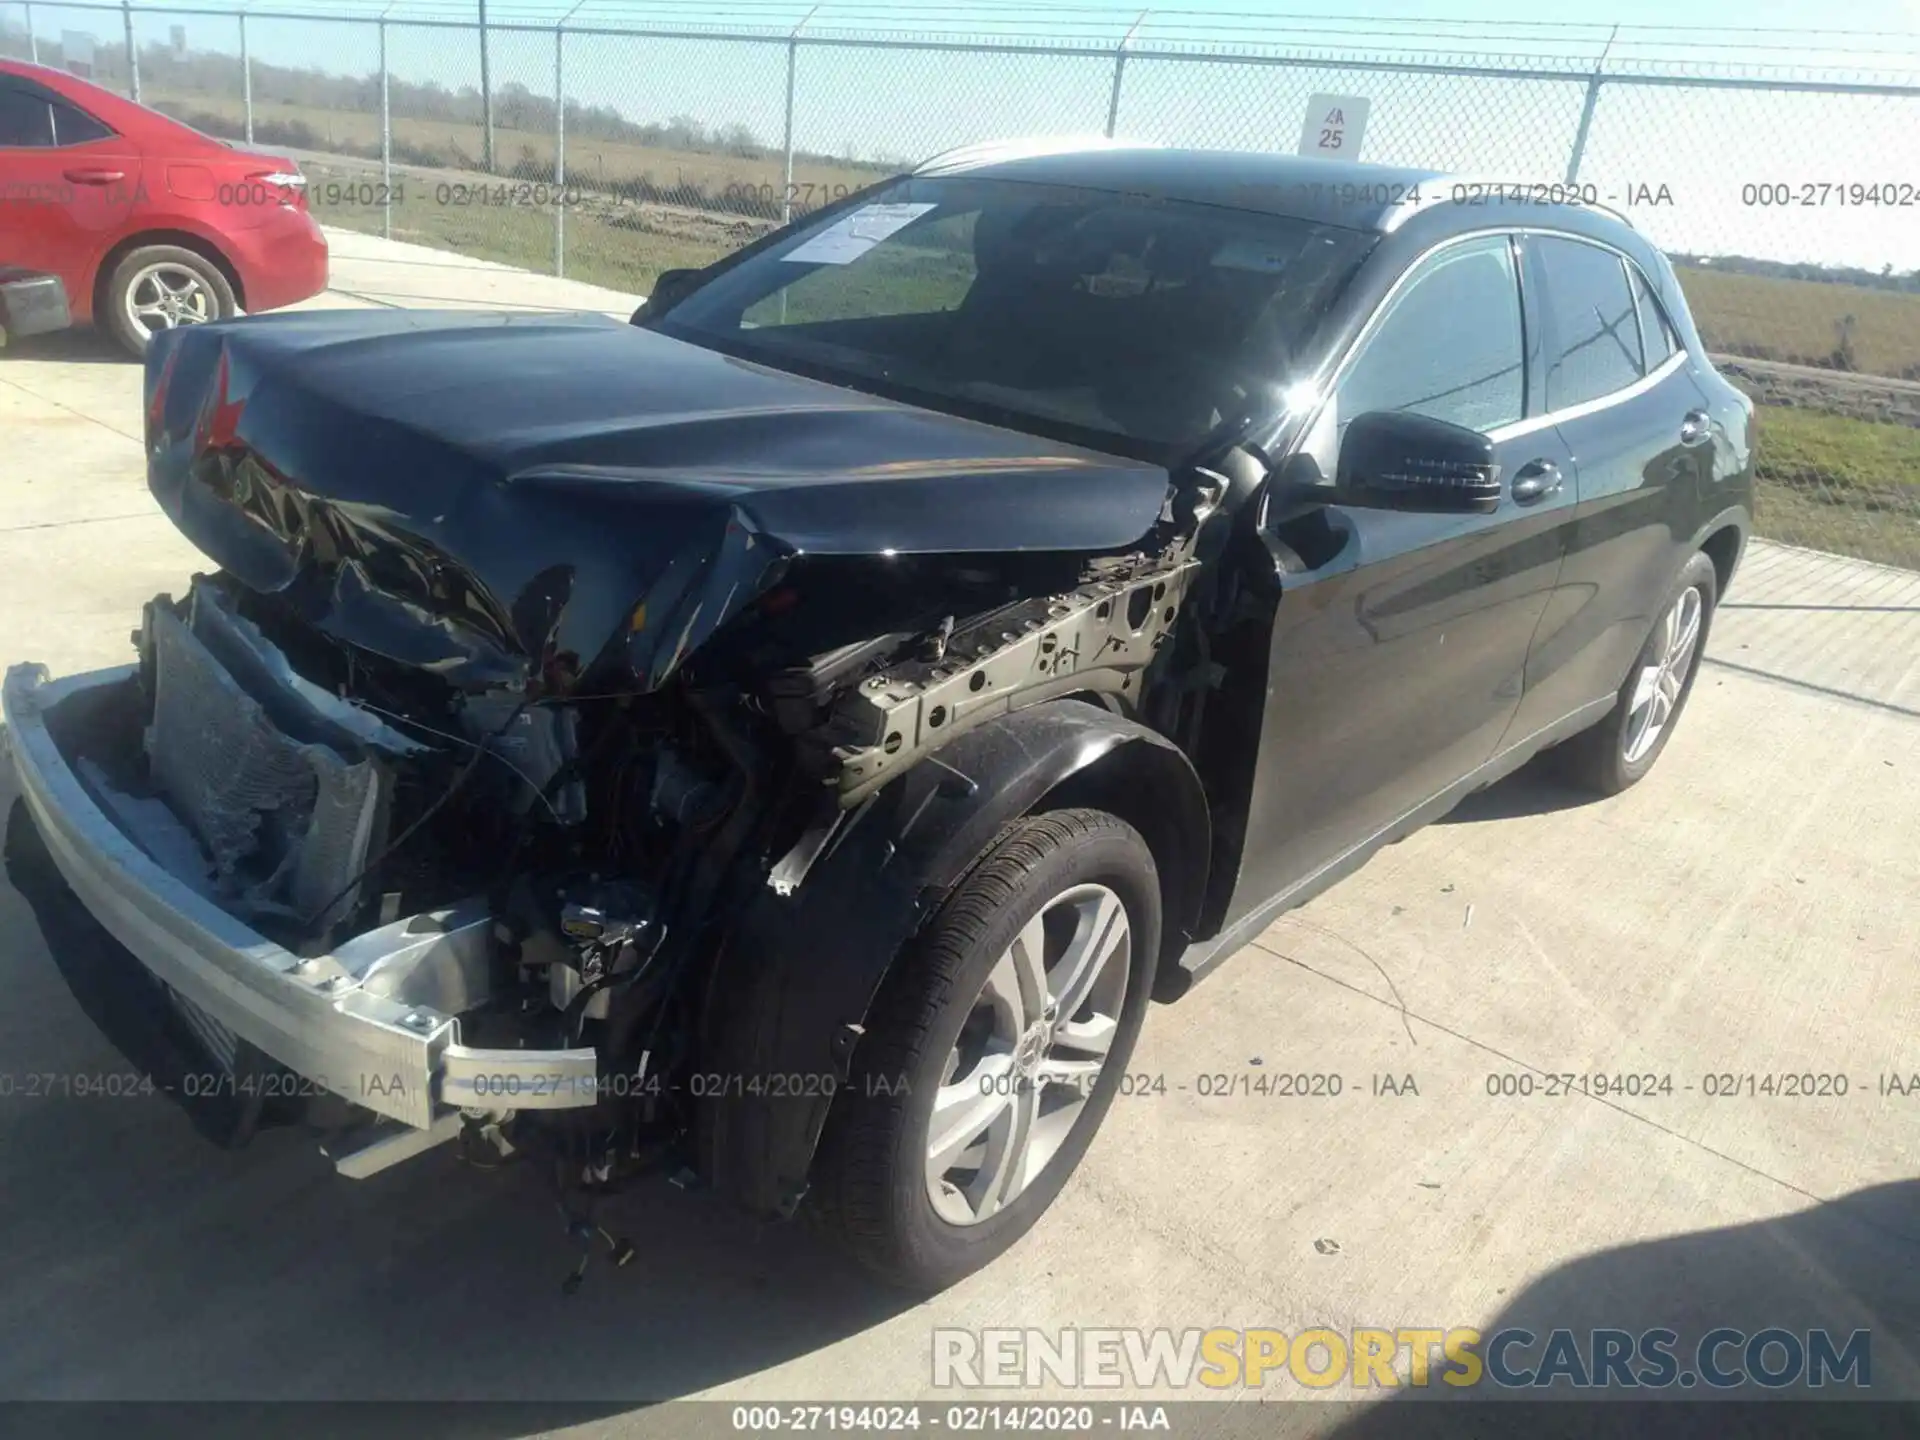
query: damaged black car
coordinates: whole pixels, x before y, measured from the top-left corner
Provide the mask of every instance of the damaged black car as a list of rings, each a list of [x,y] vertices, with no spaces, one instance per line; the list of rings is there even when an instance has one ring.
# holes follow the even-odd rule
[[[166,331],[146,356],[145,441],[153,497],[217,568],[145,607],[124,669],[59,678],[19,665],[4,687],[9,737],[26,809],[63,878],[225,1072],[301,1077],[332,1101],[326,1153],[358,1177],[445,1142],[549,1165],[572,1207],[643,1174],[677,1171],[762,1215],[812,1211],[873,1270],[918,1288],[954,1282],[1030,1229],[1071,1175],[1113,1100],[1151,999],[1172,999],[1281,913],[1541,751],[1601,793],[1637,782],[1670,739],[1751,523],[1750,403],[1712,370],[1667,260],[1617,215],[1416,172],[1256,155],[1043,145],[962,151],[800,220],[701,272],[668,272],[630,324],[592,315],[333,310]]]

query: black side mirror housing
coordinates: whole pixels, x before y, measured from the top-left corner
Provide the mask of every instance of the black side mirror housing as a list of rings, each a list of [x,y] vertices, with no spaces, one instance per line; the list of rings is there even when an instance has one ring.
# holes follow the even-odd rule
[[[692,268],[671,268],[657,274],[651,293],[634,314],[630,322],[636,324],[664,313],[698,285],[703,272]]]
[[[1486,435],[1437,419],[1405,411],[1372,411],[1353,418],[1342,435],[1334,489],[1336,503],[1354,507],[1426,513],[1485,514],[1496,511],[1502,491],[1493,443]]]

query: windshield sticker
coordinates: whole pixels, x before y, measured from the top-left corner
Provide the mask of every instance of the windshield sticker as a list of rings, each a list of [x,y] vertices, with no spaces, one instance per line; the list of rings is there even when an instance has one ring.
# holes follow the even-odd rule
[[[935,203],[876,203],[863,206],[838,220],[781,258],[788,262],[837,265],[850,263],[922,215],[936,208]]]

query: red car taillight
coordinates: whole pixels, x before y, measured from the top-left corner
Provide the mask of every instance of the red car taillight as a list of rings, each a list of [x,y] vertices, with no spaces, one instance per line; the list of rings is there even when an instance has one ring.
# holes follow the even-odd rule
[[[307,208],[307,180],[295,169],[252,172],[246,177],[249,186],[257,186],[277,196],[281,203],[292,209],[303,210]]]

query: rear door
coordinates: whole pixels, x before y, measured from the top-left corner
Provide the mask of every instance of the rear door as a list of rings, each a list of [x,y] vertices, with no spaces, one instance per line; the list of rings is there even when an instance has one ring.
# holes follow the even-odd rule
[[[141,186],[141,158],[132,144],[91,115],[34,81],[0,74],[0,262],[61,276],[76,319],[90,315],[93,278],[102,255],[123,233]]]
[[[1369,410],[1410,410],[1489,434],[1507,491],[1492,515],[1428,515],[1330,507],[1329,519],[1349,537],[1322,568],[1286,578],[1275,621],[1235,917],[1354,856],[1491,757],[1519,703],[1528,648],[1558,578],[1573,487],[1563,447],[1553,426],[1528,426],[1528,343],[1513,236],[1483,234],[1448,243],[1420,260],[1384,303],[1335,382],[1332,400],[1310,432],[1303,449],[1324,474],[1333,474],[1343,422]]]
[[[1690,542],[1702,465],[1711,453],[1706,397],[1691,374],[1686,351],[1633,260],[1607,246],[1569,236],[1537,233],[1528,237],[1529,276],[1543,319],[1545,411],[1575,461],[1579,494],[1562,583],[1529,658],[1528,695],[1514,726],[1515,735],[1544,726],[1615,693],[1646,636]]]

